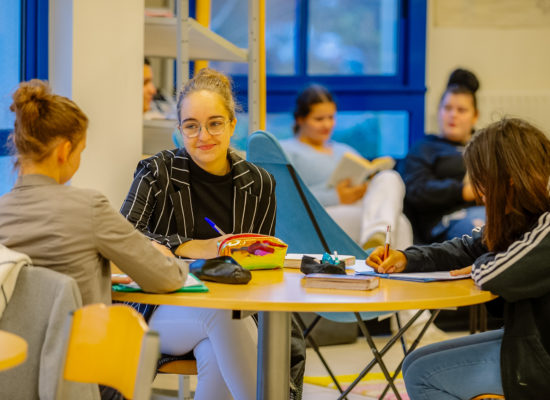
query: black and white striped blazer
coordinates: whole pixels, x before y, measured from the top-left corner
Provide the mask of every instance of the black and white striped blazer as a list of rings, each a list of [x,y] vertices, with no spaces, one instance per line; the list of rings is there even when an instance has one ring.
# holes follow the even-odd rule
[[[150,238],[174,250],[183,242],[193,239],[195,224],[191,197],[189,163],[189,156],[184,148],[173,150],[166,150],[139,162],[131,187],[120,212],[139,230]],[[233,233],[257,233],[274,235],[276,214],[275,181],[273,176],[263,169],[239,157],[234,151],[229,149],[229,157],[234,184],[233,209]]]

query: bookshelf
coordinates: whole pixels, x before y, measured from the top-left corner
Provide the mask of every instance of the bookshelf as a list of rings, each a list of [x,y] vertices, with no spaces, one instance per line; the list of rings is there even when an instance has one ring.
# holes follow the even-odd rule
[[[156,57],[176,59],[176,80],[178,89],[188,80],[189,64],[190,60],[204,60],[238,62],[247,62],[249,79],[248,84],[248,94],[249,132],[259,129],[265,129],[265,54],[264,37],[265,15],[265,0],[248,0],[249,14],[248,18],[249,28],[249,49],[242,49],[205,27],[189,16],[189,0],[176,0],[176,17],[145,16],[144,33],[144,56],[149,57]],[[171,136],[176,124],[173,120],[160,121],[156,120],[144,120],[143,127],[143,154],[154,154],[161,150],[174,147],[165,145],[172,143]],[[209,0],[195,0],[199,2],[209,2]]]

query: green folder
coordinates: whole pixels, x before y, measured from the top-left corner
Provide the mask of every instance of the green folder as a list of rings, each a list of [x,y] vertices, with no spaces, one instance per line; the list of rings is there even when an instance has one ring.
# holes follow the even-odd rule
[[[191,273],[189,272],[187,280],[184,286],[174,292],[184,292],[197,293],[208,292],[209,290],[204,283],[197,278]],[[120,292],[144,292],[134,281],[130,284],[118,284],[112,285],[112,290]]]

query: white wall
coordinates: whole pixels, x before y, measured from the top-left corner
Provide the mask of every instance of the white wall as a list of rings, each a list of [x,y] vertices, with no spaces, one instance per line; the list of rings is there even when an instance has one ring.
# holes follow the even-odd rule
[[[90,119],[87,141],[80,168],[72,180],[72,185],[97,189],[106,195],[116,209],[120,207],[130,185],[133,173],[142,152],[142,113],[144,0],[50,0],[50,46],[49,75],[54,91],[71,98],[80,106]]]
[[[544,10],[539,10],[540,4],[532,0],[483,0],[476,2],[465,0],[452,0],[452,4],[444,0],[428,0],[427,58],[426,82],[428,90],[426,98],[426,129],[430,132],[437,131],[437,106],[450,72],[458,66],[473,70],[482,84],[479,93],[480,118],[479,127],[497,119],[504,114],[509,114],[526,117],[550,133],[550,24],[534,20],[538,12],[542,16]],[[464,11],[463,18],[441,18],[441,9],[452,5],[459,11]],[[479,17],[486,16],[487,24],[479,23]]]

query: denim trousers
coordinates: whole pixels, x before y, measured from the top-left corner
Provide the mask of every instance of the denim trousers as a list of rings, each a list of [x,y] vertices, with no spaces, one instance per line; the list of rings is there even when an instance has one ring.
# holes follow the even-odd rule
[[[444,216],[440,222],[431,230],[431,237],[435,240],[440,241],[449,240],[457,237],[461,237],[466,234],[469,235],[473,229],[482,225],[485,223],[485,206],[472,206],[474,207],[465,208]]]
[[[500,370],[500,352],[503,330],[499,329],[446,341],[429,345],[416,350],[406,357],[403,366],[403,373],[407,392],[411,400],[466,400],[483,393],[503,394]]]

